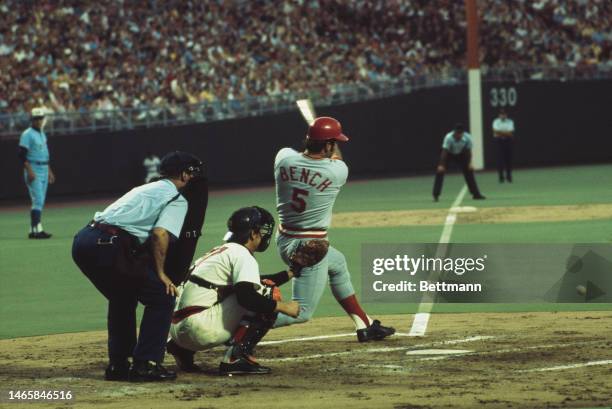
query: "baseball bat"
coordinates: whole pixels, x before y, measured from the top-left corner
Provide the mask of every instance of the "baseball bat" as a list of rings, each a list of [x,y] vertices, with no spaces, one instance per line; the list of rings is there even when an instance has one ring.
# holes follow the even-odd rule
[[[316,117],[316,113],[313,105],[310,99],[301,99],[296,101],[296,104],[302,116],[308,125],[311,125],[314,121]]]

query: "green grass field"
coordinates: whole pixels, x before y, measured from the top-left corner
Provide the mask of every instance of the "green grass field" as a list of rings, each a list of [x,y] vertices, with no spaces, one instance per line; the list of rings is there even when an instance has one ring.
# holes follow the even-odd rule
[[[0,208],[0,318],[3,324],[0,330],[0,338],[103,329],[106,324],[105,301],[71,261],[71,238],[95,213],[111,202],[114,198],[99,203],[50,205],[43,214],[45,229],[55,234],[51,240],[37,241],[26,239],[29,221],[29,209],[26,203],[21,210]],[[495,173],[477,174],[477,179],[488,200],[475,203],[468,195],[462,204],[484,207],[612,203],[612,192],[608,179],[612,171],[612,164],[517,171],[514,184],[498,184]],[[350,182],[343,190],[335,206],[335,212],[449,208],[463,184],[461,175],[447,176],[441,201],[435,204],[431,199],[432,176]],[[496,243],[612,243],[612,219],[600,220],[495,224],[459,224],[454,226],[451,242]],[[438,226],[423,226],[384,228],[333,228],[329,240],[347,256],[358,295],[360,282],[360,251],[362,243],[410,242],[437,243],[440,237],[443,219]],[[202,238],[198,247],[198,255],[218,243],[225,232],[226,219],[233,210],[246,205],[259,205],[272,210],[274,206],[274,193],[271,187],[253,190],[212,192]],[[477,304],[441,304],[434,311],[510,311],[575,309],[612,309],[611,304]],[[273,244],[268,252],[258,256],[262,271],[275,272],[283,267]],[[414,311],[415,305],[381,304],[367,306],[371,315]],[[328,290],[318,309],[317,316],[343,315]]]

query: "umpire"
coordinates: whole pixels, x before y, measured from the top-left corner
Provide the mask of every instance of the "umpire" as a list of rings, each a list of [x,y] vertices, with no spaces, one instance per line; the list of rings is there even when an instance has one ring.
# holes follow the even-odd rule
[[[105,380],[156,381],[173,380],[177,375],[162,366],[166,343],[175,301],[176,287],[169,277],[165,268],[166,254],[170,242],[180,237],[188,207],[187,199],[180,192],[202,173],[203,163],[192,154],[177,151],[168,154],[162,159],[160,170],[162,175],[159,180],[134,188],[102,211],[96,213],[92,221],[77,233],[73,241],[72,255],[76,264],[95,286],[108,300],[108,342],[109,364],[105,373]],[[145,306],[138,339],[136,335],[136,308],[139,301]],[[131,367],[128,360],[131,356],[133,360]]]
[[[441,154],[435,178],[433,190],[433,199],[437,202],[441,193],[445,173],[449,162],[457,162],[461,167],[468,188],[474,199],[481,200],[486,198],[479,191],[475,178],[473,168],[471,164],[472,155],[471,151],[472,147],[472,140],[470,135],[465,130],[463,124],[455,124],[454,130],[446,134],[443,141]]]
[[[502,183],[506,180],[510,183],[512,183],[512,162],[514,131],[514,121],[508,117],[505,109],[500,109],[498,117],[494,120],[492,125],[493,133],[497,147],[497,159],[499,182]],[[505,173],[505,180],[504,177],[504,171]]]

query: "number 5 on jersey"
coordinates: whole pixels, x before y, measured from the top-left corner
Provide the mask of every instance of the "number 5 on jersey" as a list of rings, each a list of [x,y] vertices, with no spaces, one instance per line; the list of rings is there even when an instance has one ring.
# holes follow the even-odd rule
[[[306,203],[304,197],[309,195],[309,191],[297,188],[293,188],[292,199],[291,207],[298,213],[304,212],[306,208]]]

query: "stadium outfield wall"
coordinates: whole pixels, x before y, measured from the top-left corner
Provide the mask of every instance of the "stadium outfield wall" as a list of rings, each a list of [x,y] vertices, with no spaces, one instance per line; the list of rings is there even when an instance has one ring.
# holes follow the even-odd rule
[[[221,186],[272,183],[272,166],[276,151],[285,145],[299,148],[306,131],[306,126],[296,108],[295,112],[165,128],[156,128],[74,135],[56,135],[48,138],[57,182],[50,190],[50,196],[96,193],[119,193],[141,182],[144,176],[142,162],[148,150],[158,154],[177,149],[196,153],[205,161],[212,186]],[[495,148],[490,127],[499,107],[505,107],[516,124],[516,165],[526,167],[585,163],[612,162],[612,80],[565,82],[532,81],[519,83],[486,83],[483,87],[486,168],[491,169],[495,166]],[[453,86],[414,91],[406,95],[330,107],[320,107],[317,114],[335,116],[340,120],[351,140],[343,149],[353,176],[410,175],[434,170],[443,136],[455,123],[468,121],[467,86]],[[18,199],[27,195],[17,154],[17,138],[7,138],[0,141],[0,168],[4,179],[0,187],[0,199]]]

